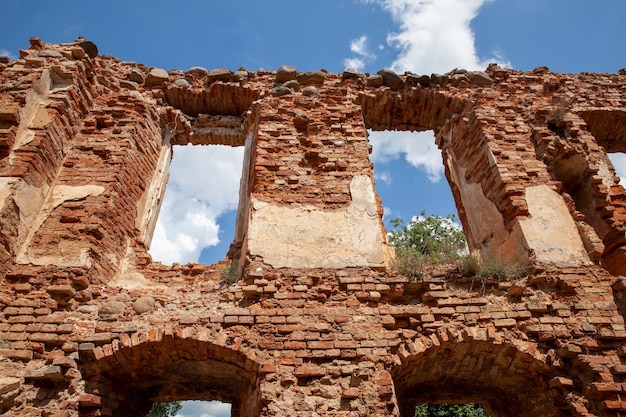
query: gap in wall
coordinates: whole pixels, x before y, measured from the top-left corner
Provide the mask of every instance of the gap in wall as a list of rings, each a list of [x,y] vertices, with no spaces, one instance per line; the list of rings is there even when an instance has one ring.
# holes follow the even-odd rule
[[[616,173],[620,178],[620,184],[626,188],[626,153],[608,153],[608,156],[614,166]]]
[[[399,217],[408,222],[424,210],[428,214],[433,214],[445,217],[449,214],[453,214],[459,223],[459,218],[450,187],[445,177],[443,163],[440,151],[435,143],[434,131],[419,132],[397,131],[369,131],[369,140],[373,149],[370,157],[374,164],[374,175],[376,183],[376,191],[381,198],[385,214],[383,219],[388,232],[391,228],[390,220]]]
[[[173,158],[169,169],[170,175],[149,251],[154,261],[169,265],[176,263],[200,262],[206,264],[212,264],[224,259],[234,236],[243,159],[244,148],[218,145],[173,146]]]
[[[466,403],[464,404],[425,404],[416,406],[414,417],[489,417],[481,405],[472,403]]]
[[[220,401],[182,401],[182,407],[177,414],[178,417],[231,417],[231,404],[219,402]]]

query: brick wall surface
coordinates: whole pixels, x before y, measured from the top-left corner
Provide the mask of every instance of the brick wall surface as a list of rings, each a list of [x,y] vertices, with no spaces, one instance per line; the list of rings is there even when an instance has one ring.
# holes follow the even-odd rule
[[[527,73],[491,66],[484,72],[455,71],[444,75],[329,73],[318,71],[303,73],[289,67],[263,72],[193,69],[167,72],[98,55],[94,44],[84,40],[53,46],[34,38],[17,60],[0,63],[0,413],[10,416],[143,416],[154,401],[217,400],[233,403],[232,416],[412,416],[415,405],[430,402],[480,402],[491,416],[617,416],[626,413],[626,329],[624,323],[626,300],[626,197],[605,152],[626,152],[626,74],[558,74],[541,67]],[[373,179],[366,130],[434,130],[468,242],[482,255],[523,256],[531,273],[516,280],[467,278],[452,266],[428,267],[420,279],[410,279],[388,268],[346,264],[338,268],[273,267],[246,245],[248,222],[254,222],[255,206],[248,201],[241,210],[238,237],[228,259],[214,265],[192,264],[167,266],[152,261],[144,246],[141,216],[151,183],[160,181],[159,160],[164,148],[180,143],[244,145],[250,149],[244,197],[283,207],[307,207],[327,214],[346,209],[354,198],[349,184],[357,175]],[[546,249],[527,225],[542,218],[529,190],[539,187],[564,207],[567,226],[589,255],[560,260],[559,246]],[[230,284],[221,277],[231,261],[237,261],[242,276]],[[545,224],[545,242],[556,242],[551,231],[556,218]],[[497,228],[481,217],[485,210],[495,213]],[[383,207],[377,197],[375,214],[381,223]]]

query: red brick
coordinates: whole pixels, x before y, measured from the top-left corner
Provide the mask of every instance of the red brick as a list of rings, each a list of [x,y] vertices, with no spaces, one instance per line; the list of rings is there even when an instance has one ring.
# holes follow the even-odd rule
[[[306,349],[307,345],[307,343],[303,341],[288,341],[284,342],[284,348],[287,349],[293,350],[302,349]]]
[[[333,341],[308,341],[306,346],[310,349],[332,349],[335,347]]]

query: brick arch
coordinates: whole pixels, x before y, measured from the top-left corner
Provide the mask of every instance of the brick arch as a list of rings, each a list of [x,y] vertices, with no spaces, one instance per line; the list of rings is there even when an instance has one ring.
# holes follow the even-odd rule
[[[579,115],[583,118],[587,125],[587,129],[596,139],[599,145],[603,146],[607,152],[626,152],[626,109],[600,108],[581,111]]]
[[[401,92],[395,92],[388,89],[379,89],[368,91],[359,95],[359,103],[362,109],[364,121],[367,128],[378,131],[385,130],[416,131],[437,130],[443,127],[452,116],[470,113],[475,106],[468,97],[452,94],[448,91],[443,90],[414,88]]]
[[[237,349],[241,342],[228,347],[218,336],[206,331],[196,332],[193,328],[186,331],[168,335],[158,330],[137,333],[94,349],[91,353],[82,352],[82,372],[86,382],[84,399],[81,403],[80,416],[102,415],[129,416],[144,416],[154,402],[166,402],[184,400],[216,400],[232,404],[231,415],[235,417],[257,416],[259,412],[259,364]]]
[[[490,416],[511,417],[521,415],[563,416],[578,415],[555,381],[560,381],[554,369],[538,358],[539,354],[531,355],[529,342],[512,343],[486,337],[485,330],[481,328],[476,335],[470,336],[471,332],[464,332],[456,337],[444,332],[436,336],[409,344],[406,352],[413,351],[411,355],[406,355],[401,364],[391,371],[401,416],[412,417],[416,405],[432,403],[450,403],[454,404],[473,403],[481,404]]]

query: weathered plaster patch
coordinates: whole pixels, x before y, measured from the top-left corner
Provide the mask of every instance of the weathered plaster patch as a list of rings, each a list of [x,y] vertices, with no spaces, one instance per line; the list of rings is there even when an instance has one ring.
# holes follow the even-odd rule
[[[233,244],[235,248],[239,247],[240,252],[237,261],[237,274],[241,277],[245,263],[245,259],[248,248],[247,236],[249,224],[251,206],[250,202],[251,192],[250,188],[251,168],[251,164],[254,158],[257,139],[256,130],[258,126],[258,114],[254,114],[254,121],[250,126],[246,137],[242,170],[239,189],[239,199],[237,213],[235,236]]]
[[[566,205],[561,196],[546,185],[542,184],[526,188],[525,197],[531,217],[519,219],[519,224],[528,246],[534,253],[536,261],[541,264],[552,264],[558,266],[575,266],[591,264],[577,230],[576,225],[569,212]]]
[[[105,191],[104,187],[99,185],[87,184],[89,185],[74,186],[62,185],[58,185],[53,188],[51,202],[48,208],[50,212],[55,208],[67,201],[76,201],[84,199],[89,196],[97,196],[101,194]]]
[[[469,236],[467,236],[470,246],[477,245],[469,249],[478,249],[482,253],[485,251],[491,251],[503,244],[509,239],[509,232],[505,226],[503,217],[493,201],[486,197],[480,183],[470,183],[466,181],[466,168],[458,166],[453,158],[449,156],[446,162],[449,169],[451,180],[458,188],[461,198],[461,202],[466,211],[467,223],[466,227]]]
[[[3,210],[6,200],[13,192],[13,186],[18,180],[17,178],[9,177],[0,177],[0,212]]]
[[[84,199],[90,196],[98,196],[104,192],[105,188],[99,185],[85,185],[79,186],[57,185],[52,190],[36,218],[30,222],[21,221],[21,224],[30,224],[31,226],[25,239],[21,249],[16,259],[18,263],[30,263],[42,265],[52,262],[45,257],[29,254],[29,245],[35,235],[54,209],[66,201],[76,201]],[[75,242],[61,242],[58,247],[59,251],[55,258],[55,263],[60,265],[69,266],[73,265],[82,266],[90,264],[89,256],[86,249],[77,247]],[[36,204],[31,207],[23,203],[33,201],[29,199],[18,199],[16,196],[16,202],[20,209],[20,213],[21,217],[29,212],[29,210],[35,210],[40,204]],[[62,247],[63,243],[67,243],[66,247]]]
[[[135,221],[135,225],[140,232],[139,239],[145,244],[147,248],[150,248],[151,242],[160,210],[169,177],[169,170],[172,154],[172,149],[168,142],[162,146],[156,169],[147,189],[145,190],[137,204],[137,215]]]
[[[253,212],[250,222],[248,241],[248,252],[252,255],[261,256],[265,262],[275,268],[334,268],[380,266],[385,263],[385,255],[382,229],[378,216],[375,195],[372,180],[367,176],[354,176],[350,187],[352,202],[346,210],[325,211],[313,206],[281,206],[258,200],[252,199]]]
[[[30,264],[42,266],[54,264],[59,267],[89,267],[92,265],[89,253],[89,248],[77,248],[75,242],[69,241],[61,241],[56,248],[57,252],[53,255],[46,255],[20,254],[16,259],[19,264]]]
[[[137,271],[136,266],[132,260],[134,252],[133,248],[128,240],[126,247],[126,252],[119,265],[119,271],[108,284],[117,287],[131,290],[145,288],[165,288],[165,286],[146,279],[144,275]]]
[[[30,125],[30,128],[37,129],[43,129],[47,124],[51,122],[51,119],[49,114],[47,108],[43,107],[38,107],[36,110]]]
[[[370,264],[380,264],[384,262],[384,257],[383,252],[379,250],[383,243],[381,238],[382,234],[379,223],[378,213],[374,188],[371,179],[367,176],[362,175],[353,177],[350,186],[350,190],[352,201],[348,208],[347,215],[348,229],[350,233],[353,247],[357,253],[365,254]]]
[[[36,187],[26,183],[26,181],[18,180],[16,184],[13,199],[19,210],[20,222],[18,228],[18,236],[17,247],[21,247],[26,240],[29,239],[30,233],[32,233],[33,225],[41,209],[49,189],[47,185],[40,187]]]
[[[20,110],[20,123],[16,134],[16,138],[13,150],[17,149],[29,142],[34,137],[34,133],[29,128],[38,126],[48,117],[47,110],[43,107],[50,88],[51,82],[50,74],[48,70],[44,70],[40,78],[27,93],[24,106]],[[39,110],[43,110],[46,114],[45,117]],[[35,118],[37,120],[34,124]]]
[[[597,163],[598,170],[597,173],[602,178],[602,182],[604,186],[610,187],[614,185],[614,175],[609,168],[608,164],[602,160],[598,160]]]

